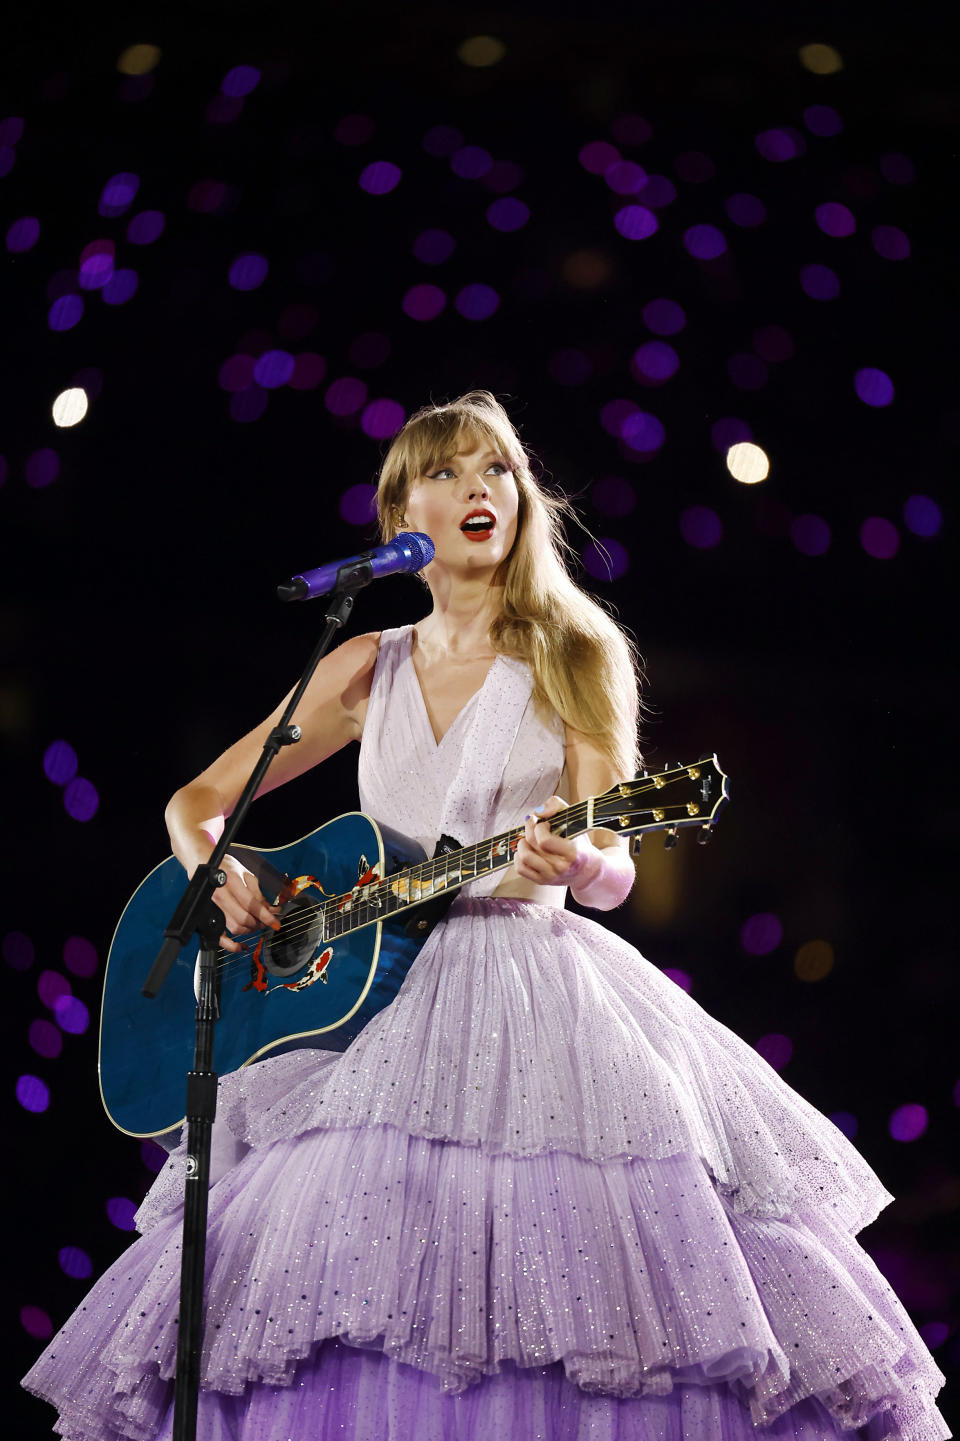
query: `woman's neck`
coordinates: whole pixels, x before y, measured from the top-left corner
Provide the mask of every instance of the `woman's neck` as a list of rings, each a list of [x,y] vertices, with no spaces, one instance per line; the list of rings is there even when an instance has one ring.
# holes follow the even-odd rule
[[[469,656],[473,658],[491,650],[489,635],[491,625],[500,613],[503,591],[501,586],[493,585],[488,577],[462,577],[445,573],[429,579],[434,608],[416,627],[418,646],[434,658]]]

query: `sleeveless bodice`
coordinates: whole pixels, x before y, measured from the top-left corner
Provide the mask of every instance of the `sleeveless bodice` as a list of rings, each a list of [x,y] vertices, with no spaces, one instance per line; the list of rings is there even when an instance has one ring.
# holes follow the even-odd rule
[[[382,632],[361,743],[358,776],[361,807],[375,819],[417,840],[431,856],[441,835],[450,835],[462,844],[474,843],[520,822],[530,810],[556,792],[564,764],[565,742],[563,724],[554,711],[546,718],[532,700],[533,679],[526,663],[498,654],[482,686],[458,714],[439,743],[435,739],[412,658],[413,626]],[[490,894],[503,879],[500,872],[464,886],[466,894]]]

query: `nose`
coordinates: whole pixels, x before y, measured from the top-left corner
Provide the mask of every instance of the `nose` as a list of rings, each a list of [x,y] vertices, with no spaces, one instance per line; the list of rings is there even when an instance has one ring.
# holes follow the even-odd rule
[[[481,498],[485,499],[489,497],[489,489],[485,479],[480,475],[467,479],[467,495],[470,500]]]

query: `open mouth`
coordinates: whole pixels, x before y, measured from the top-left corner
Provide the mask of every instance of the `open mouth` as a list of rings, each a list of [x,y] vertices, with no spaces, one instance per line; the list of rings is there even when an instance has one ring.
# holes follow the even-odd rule
[[[468,515],[461,525],[461,532],[468,538],[472,540],[487,540],[492,534],[496,523],[494,517],[487,511],[478,511]]]

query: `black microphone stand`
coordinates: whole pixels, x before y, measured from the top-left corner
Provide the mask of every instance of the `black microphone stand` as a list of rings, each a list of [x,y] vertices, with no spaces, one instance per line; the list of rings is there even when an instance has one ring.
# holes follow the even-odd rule
[[[155,998],[179,952],[195,932],[200,941],[197,987],[196,1031],[193,1069],[188,1073],[186,1093],[187,1148],[173,1433],[173,1441],[195,1441],[196,1432],[204,1315],[204,1285],[211,1137],[216,1108],[218,1078],[213,1069],[214,1026],[219,1014],[217,960],[219,938],[224,929],[224,914],[213,901],[213,892],[227,881],[220,863],[238,831],[270,765],[282,747],[300,740],[300,727],[290,722],[318,664],[352,611],[356,592],[373,577],[368,566],[345,565],[337,575],[337,587],[329,599],[323,632],[305,670],[278,723],[264,742],[262,753],[208,862],[196,868],[164,933],[165,939],[142,989],[143,996]]]

